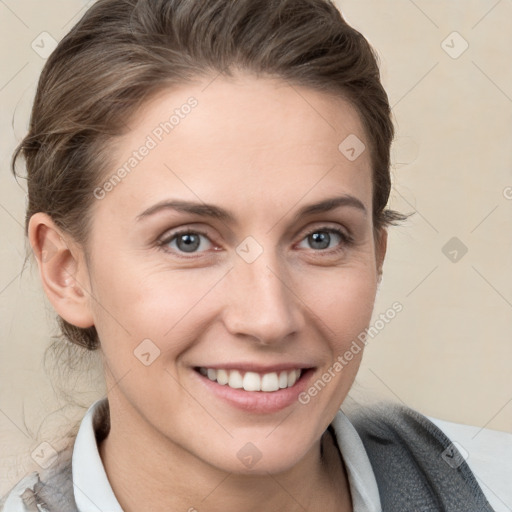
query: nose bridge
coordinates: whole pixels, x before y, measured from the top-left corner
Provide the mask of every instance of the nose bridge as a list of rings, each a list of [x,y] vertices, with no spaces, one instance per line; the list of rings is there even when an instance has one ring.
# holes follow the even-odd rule
[[[231,273],[230,292],[232,298],[226,320],[228,329],[234,334],[243,334],[256,338],[262,343],[267,344],[277,342],[297,331],[301,324],[301,316],[296,297],[292,290],[289,277],[275,252],[266,248],[253,262],[248,262],[242,257],[237,257],[235,268]]]

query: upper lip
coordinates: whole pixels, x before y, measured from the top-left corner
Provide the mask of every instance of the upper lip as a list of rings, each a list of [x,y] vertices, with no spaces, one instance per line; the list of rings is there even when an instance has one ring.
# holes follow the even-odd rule
[[[313,365],[301,363],[281,363],[270,365],[263,365],[247,362],[234,363],[230,362],[231,363],[211,364],[195,366],[198,368],[204,367],[203,368],[219,370],[219,369],[228,370],[240,370],[245,372],[268,373],[284,371],[289,371],[297,369],[305,370],[313,367],[311,366]]]

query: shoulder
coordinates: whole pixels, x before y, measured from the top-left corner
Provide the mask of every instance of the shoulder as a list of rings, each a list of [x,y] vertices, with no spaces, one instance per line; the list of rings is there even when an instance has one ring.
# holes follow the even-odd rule
[[[37,510],[43,512],[78,512],[74,496],[73,470],[73,457],[77,440],[81,430],[86,439],[82,444],[82,450],[87,451],[97,440],[102,438],[107,434],[110,427],[108,400],[104,398],[95,401],[89,408],[80,422],[73,425],[68,431],[65,437],[64,448],[59,451],[54,459],[47,468],[35,471],[25,476],[12,487],[0,501],[0,512],[26,512],[30,510]]]
[[[448,436],[466,461],[484,492],[495,509],[506,511],[512,510],[512,433],[503,432],[476,426],[462,424],[430,417],[427,418]]]
[[[404,405],[393,402],[384,401],[372,405],[352,406],[344,410],[361,438],[373,468],[378,485],[384,510],[389,509],[401,510],[397,504],[408,509],[414,502],[420,509],[423,503],[430,502],[434,510],[444,509],[481,512],[493,510],[466,461],[464,455],[444,432],[428,418],[419,412]]]
[[[0,499],[0,511],[5,512],[24,512],[30,504],[34,503],[33,496],[37,488],[41,486],[40,478],[38,472],[34,471],[24,477],[18,482],[14,486],[5,496]]]
[[[0,501],[0,512],[26,512],[30,510],[36,510],[44,512],[77,512],[76,505],[74,500],[72,474],[72,446],[59,452],[55,462],[48,468],[32,472],[25,476],[14,485]]]

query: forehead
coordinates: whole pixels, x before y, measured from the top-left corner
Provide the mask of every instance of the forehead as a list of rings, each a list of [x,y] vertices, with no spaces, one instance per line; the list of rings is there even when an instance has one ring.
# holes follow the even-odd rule
[[[151,134],[157,143],[167,142],[172,145],[172,140],[163,141],[172,132],[173,138],[180,137],[180,146],[189,149],[193,145],[216,146],[217,151],[233,152],[228,142],[239,144],[245,148],[266,145],[282,149],[295,144],[314,144],[321,149],[329,148],[334,155],[338,156],[338,145],[348,135],[356,135],[361,141],[366,138],[359,116],[351,103],[343,97],[295,85],[282,79],[272,78],[260,78],[246,74],[238,74],[233,77],[215,77],[191,84],[182,85],[161,91],[142,106],[129,122],[131,132],[125,136],[120,147],[124,149],[135,146],[142,136]],[[193,100],[195,105],[192,109],[186,105]],[[218,141],[227,144],[217,145]]]
[[[255,200],[274,199],[286,192],[296,203],[306,191],[324,196],[338,185],[337,193],[357,193],[370,211],[371,165],[368,144],[360,119],[354,107],[344,98],[293,85],[283,80],[239,75],[231,79],[218,77],[161,91],[143,106],[128,122],[129,131],[117,140],[113,148],[114,163],[109,175],[124,167],[122,182],[109,195],[108,200],[124,201],[126,209],[138,201],[147,204],[161,200],[164,195],[213,202],[221,200],[235,202],[234,192],[246,199],[251,197]]]

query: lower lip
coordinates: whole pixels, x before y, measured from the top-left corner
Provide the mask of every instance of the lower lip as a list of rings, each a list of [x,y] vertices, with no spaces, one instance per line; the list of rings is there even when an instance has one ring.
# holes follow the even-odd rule
[[[315,369],[302,370],[301,376],[293,386],[275,391],[271,392],[253,391],[246,391],[242,389],[236,389],[232,388],[227,385],[222,385],[204,376],[195,370],[192,370],[196,377],[198,377],[207,390],[232,406],[248,412],[259,413],[263,414],[277,412],[289,406],[298,401],[299,395],[306,389]]]

